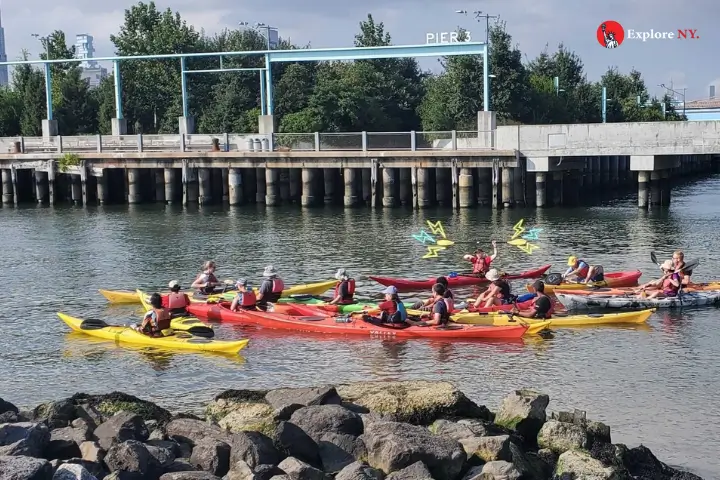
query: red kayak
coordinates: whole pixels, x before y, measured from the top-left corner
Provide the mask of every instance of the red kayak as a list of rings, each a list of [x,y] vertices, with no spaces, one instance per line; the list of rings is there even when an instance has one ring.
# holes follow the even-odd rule
[[[404,292],[420,290],[430,290],[434,284],[437,277],[433,277],[426,280],[413,280],[374,276],[369,276],[369,278],[385,286],[395,286],[399,291]],[[455,287],[477,285],[485,284],[490,282],[486,278],[468,274],[455,277],[446,276],[450,288]],[[506,280],[523,279],[533,279],[542,277],[552,266],[549,264],[538,268],[516,274],[511,274],[501,277]]]
[[[275,329],[332,334],[342,334],[404,338],[485,339],[519,339],[529,327],[523,325],[511,326],[488,326],[456,324],[445,327],[425,327],[398,325],[378,325],[362,321],[362,314],[343,317],[331,317],[309,306],[292,306],[296,308],[281,308],[286,311],[292,311],[301,315],[292,315],[248,310],[237,312],[230,311],[226,302],[218,304],[194,304],[187,308],[194,315],[212,320],[249,324]],[[318,311],[320,315],[311,314]]]

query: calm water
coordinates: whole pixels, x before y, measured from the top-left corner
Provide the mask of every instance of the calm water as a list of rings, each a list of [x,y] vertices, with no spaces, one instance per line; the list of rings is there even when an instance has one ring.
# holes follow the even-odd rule
[[[495,410],[506,393],[528,385],[551,394],[551,410],[579,408],[612,426],[614,441],[635,445],[644,442],[665,462],[690,468],[707,478],[719,477],[717,427],[720,415],[717,309],[711,308],[654,314],[647,327],[562,329],[552,339],[497,343],[477,342],[389,341],[283,333],[222,325],[217,328],[219,338],[251,337],[251,342],[241,358],[185,353],[152,353],[70,334],[54,313],[58,311],[120,323],[134,321],[141,310],[133,307],[109,307],[96,289],[159,288],[175,277],[189,284],[204,258],[216,259],[220,278],[258,278],[265,264],[274,264],[290,284],[329,278],[342,265],[355,275],[380,274],[424,278],[463,269],[463,246],[457,245],[435,260],[421,260],[422,248],[410,238],[428,219],[444,221],[449,237],[457,241],[497,239],[501,246],[499,265],[512,271],[552,262],[559,272],[571,252],[604,265],[607,270],[641,268],[645,282],[659,273],[648,257],[651,250],[668,254],[677,246],[703,261],[695,273],[698,279],[720,278],[717,229],[720,224],[720,176],[676,188],[670,211],[651,213],[636,210],[634,196],[597,207],[566,210],[467,211],[431,210],[419,213],[408,210],[274,209],[253,206],[234,209],[177,209],[158,206],[94,208],[0,208],[0,248],[3,253],[0,335],[0,397],[25,406],[83,391],[93,393],[120,390],[159,402],[172,409],[198,409],[218,391],[230,388],[261,388],[373,379],[389,380],[426,378],[450,380],[476,400]],[[524,217],[527,225],[542,228],[538,251],[529,256],[503,243],[511,236],[513,223]],[[366,280],[359,283],[360,292],[371,297],[382,288]]]

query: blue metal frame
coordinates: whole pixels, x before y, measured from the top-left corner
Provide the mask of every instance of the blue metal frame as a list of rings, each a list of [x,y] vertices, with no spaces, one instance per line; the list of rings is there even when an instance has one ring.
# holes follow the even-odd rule
[[[327,61],[419,57],[469,55],[483,55],[484,98],[483,107],[485,111],[490,111],[490,73],[488,44],[479,42],[460,42],[456,43],[415,45],[405,46],[353,47],[314,49],[277,50],[224,52],[128,56],[102,57],[94,58],[95,62],[110,61],[114,64],[116,118],[122,119],[122,84],[119,65],[122,60],[151,60],[180,58],[183,72],[181,82],[184,115],[188,116],[187,84],[185,74],[190,73],[202,73],[249,70],[254,69],[227,69],[186,71],[184,59],[191,58],[224,57],[259,55],[265,56],[265,68],[256,70],[264,70],[264,88],[261,80],[261,113],[272,115],[274,106],[271,67],[272,63],[315,61]],[[48,110],[48,119],[52,119],[52,100],[50,64],[57,63],[79,63],[85,59],[54,59],[52,60],[29,60],[0,62],[1,65],[44,64],[46,76],[46,98]]]
[[[265,106],[262,100],[264,97],[263,72],[266,68],[223,68],[222,63],[222,56],[220,56],[221,66],[219,69],[208,69],[188,70],[186,67],[185,57],[181,57],[181,84],[183,111],[183,117],[189,117],[189,97],[187,89],[187,74],[206,73],[217,73],[240,72],[250,71],[255,72],[260,72],[260,87],[261,109],[261,113],[264,114]]]

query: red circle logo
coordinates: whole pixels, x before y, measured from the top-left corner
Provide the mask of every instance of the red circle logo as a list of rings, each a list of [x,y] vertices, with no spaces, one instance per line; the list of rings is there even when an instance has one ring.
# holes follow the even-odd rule
[[[616,48],[620,46],[624,40],[625,36],[624,28],[616,21],[609,20],[601,23],[597,30],[597,39],[601,46],[605,48]]]

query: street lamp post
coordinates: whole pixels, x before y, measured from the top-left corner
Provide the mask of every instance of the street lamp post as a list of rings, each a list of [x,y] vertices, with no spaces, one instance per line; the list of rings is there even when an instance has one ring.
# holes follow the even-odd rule
[[[658,85],[668,91],[670,91],[678,95],[682,95],[683,107],[683,116],[685,116],[686,112],[686,87],[684,88],[682,93],[666,86],[665,84]]]
[[[474,11],[475,17],[479,23],[481,18],[485,18],[486,22],[486,44],[489,44],[489,18],[498,19],[501,17],[498,15],[490,15],[481,11]],[[456,10],[455,13],[467,15],[468,11],[464,10]]]
[[[51,72],[50,65],[47,61],[50,60],[49,49],[49,38],[45,36],[41,36],[36,33],[32,33],[31,36],[41,41],[43,45],[46,55],[46,62],[43,66],[44,66],[46,94],[47,121],[53,120],[52,95]]]

